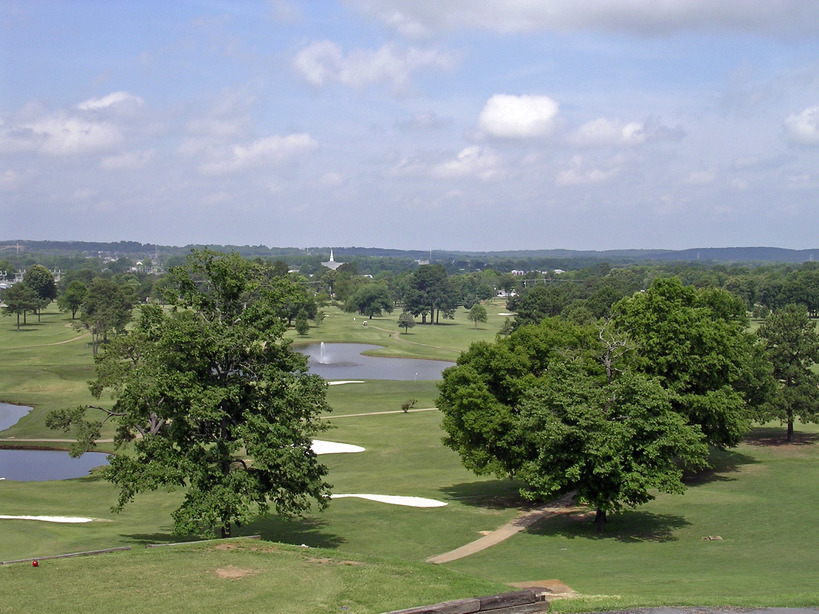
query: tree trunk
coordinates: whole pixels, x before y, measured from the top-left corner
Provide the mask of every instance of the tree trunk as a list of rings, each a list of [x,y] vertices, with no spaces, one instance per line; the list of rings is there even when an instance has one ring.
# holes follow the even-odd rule
[[[793,414],[790,410],[787,415],[787,434],[786,439],[787,443],[792,443],[794,439],[794,421]]]
[[[231,527],[230,523],[226,523],[228,524],[222,526],[221,529],[221,538],[225,539],[226,538],[230,538],[231,536]]]
[[[596,511],[596,514],[594,522],[595,531],[598,533],[602,533],[606,522],[606,511],[598,508]]]
[[[19,312],[15,315],[17,315],[17,330],[19,333],[20,329],[20,316]]]

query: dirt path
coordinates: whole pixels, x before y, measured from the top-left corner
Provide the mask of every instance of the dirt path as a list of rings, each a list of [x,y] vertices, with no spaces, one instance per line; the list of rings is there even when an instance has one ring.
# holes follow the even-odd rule
[[[5,348],[5,350],[11,350],[28,349],[32,348],[53,346],[66,344],[80,340],[90,336],[90,333],[84,333],[76,337],[62,341],[58,342],[43,344],[34,345],[20,346]]]
[[[574,512],[580,509],[572,504],[572,499],[575,493],[569,493],[534,510],[523,514],[511,522],[476,540],[449,552],[427,558],[427,562],[438,564],[450,562],[476,553],[502,542],[535,523],[547,517]]]
[[[423,408],[407,410],[407,412],[400,410],[390,410],[374,412],[357,413],[353,414],[337,415],[331,415],[321,416],[321,419],[336,419],[354,417],[362,417],[380,415],[423,412],[438,411],[437,407],[432,408]]]

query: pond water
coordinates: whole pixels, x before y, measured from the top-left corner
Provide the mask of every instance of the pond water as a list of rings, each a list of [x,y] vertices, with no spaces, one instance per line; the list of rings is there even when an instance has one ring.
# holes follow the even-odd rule
[[[441,372],[455,363],[445,361],[401,358],[390,358],[366,356],[361,353],[370,350],[378,349],[382,346],[364,344],[340,343],[326,343],[322,342],[295,348],[308,357],[308,366],[311,372],[329,380],[350,379],[401,380],[405,381],[416,380],[441,380]]]
[[[85,476],[93,467],[108,464],[106,453],[87,453],[78,459],[72,459],[66,451],[11,449],[0,449],[0,478],[8,480],[29,481],[59,480]],[[0,432],[12,426],[32,409],[31,407],[0,403]]]
[[[297,349],[307,356],[310,371],[330,380],[408,380],[440,380],[442,371],[455,363],[445,361],[363,356],[362,352],[380,348],[376,345],[340,343],[316,343]],[[0,477],[8,480],[29,481],[62,480],[86,475],[90,469],[107,463],[107,455],[102,453],[87,453],[78,459],[71,459],[67,452],[18,449],[0,449]],[[32,408],[0,403],[0,430],[10,428]]]
[[[26,406],[15,405],[4,403],[0,403],[0,431],[7,429],[15,424],[33,408]]]
[[[95,467],[108,464],[106,453],[85,453],[79,459],[74,459],[69,456],[68,452],[45,450],[11,449],[0,449],[0,478],[19,481],[35,481],[58,480],[80,477],[86,475]]]

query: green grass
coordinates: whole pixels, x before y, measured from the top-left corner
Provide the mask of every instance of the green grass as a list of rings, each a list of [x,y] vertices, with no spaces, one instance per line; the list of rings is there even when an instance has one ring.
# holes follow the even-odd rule
[[[23,566],[0,567],[0,611],[12,602],[16,611],[83,611],[152,609],[214,611],[234,608],[234,598],[244,611],[292,611],[293,602],[303,611],[377,611],[493,592],[508,583],[559,578],[584,596],[552,604],[552,609],[574,611],[654,605],[819,606],[814,570],[819,537],[813,526],[819,489],[819,427],[797,425],[798,446],[781,445],[785,429],[777,424],[760,427],[742,447],[714,456],[715,470],[693,479],[685,496],[660,496],[652,503],[610,518],[606,533],[597,537],[583,514],[548,520],[490,549],[439,568],[422,562],[428,557],[456,548],[513,519],[522,504],[513,481],[476,477],[463,468],[455,454],[442,446],[438,411],[401,413],[401,404],[414,397],[418,408],[433,408],[437,392],[434,382],[369,381],[330,387],[327,396],[335,411],[326,417],[334,427],[321,438],[364,446],[366,453],[325,455],[335,493],[368,493],[421,496],[447,501],[447,507],[427,509],[392,506],[356,499],[334,500],[326,511],[298,520],[260,519],[238,531],[240,535],[262,534],[264,550],[221,551],[207,545],[144,551],[145,543],[178,541],[170,534],[171,514],[182,494],[161,492],[142,494],[121,515],[110,514],[116,489],[93,476],[73,480],[33,483],[0,482],[0,514],[80,515],[101,519],[91,524],[69,525],[3,520],[0,560],[127,545],[138,547],[129,553],[45,563],[36,570]],[[91,353],[61,313],[46,311],[39,326],[31,325],[18,335],[11,319],[0,320],[0,346],[4,359],[0,375],[0,399],[36,406],[29,418],[0,436],[60,437],[42,424],[46,411],[91,401],[84,382],[92,376]],[[452,360],[475,339],[492,340],[502,323],[502,304],[489,308],[490,321],[474,330],[462,311],[445,326],[417,326],[396,342],[396,313],[361,326],[361,318],[335,311],[303,341],[350,341],[382,344],[381,353]],[[253,571],[239,579],[218,578],[213,570],[231,565]],[[305,544],[317,550],[297,550],[273,543]],[[9,601],[7,594],[23,594],[25,601]],[[703,541],[703,536],[722,536],[722,541]],[[320,564],[303,558],[331,559]]]
[[[472,578],[442,568],[372,557],[359,557],[353,560],[331,551],[274,545],[254,540],[189,545],[158,549],[140,549],[91,557],[42,561],[37,568],[22,564],[0,567],[0,613],[30,612],[137,613],[241,612],[245,614],[289,614],[295,611],[306,614],[340,611],[359,614],[380,612],[474,594],[489,594],[503,590],[501,585]]]

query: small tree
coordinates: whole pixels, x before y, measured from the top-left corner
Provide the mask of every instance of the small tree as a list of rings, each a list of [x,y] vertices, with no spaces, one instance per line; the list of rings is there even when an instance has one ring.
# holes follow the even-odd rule
[[[399,315],[398,320],[398,325],[405,328],[405,335],[408,331],[408,329],[414,327],[416,323],[411,313],[404,311]]]
[[[487,322],[487,311],[484,306],[479,304],[474,304],[470,310],[467,315],[467,318],[474,323],[474,327],[477,328],[477,323],[479,322],[483,323]]]
[[[60,310],[66,312],[70,311],[72,319],[75,319],[77,311],[79,310],[83,302],[87,288],[85,284],[79,280],[75,280],[70,282],[63,293],[58,297],[57,302]]]
[[[294,326],[296,331],[299,335],[304,336],[308,334],[310,329],[309,324],[307,318],[305,314],[299,314],[296,319]]]
[[[87,289],[81,309],[78,328],[83,328],[89,331],[92,337],[92,351],[95,357],[98,353],[99,343],[107,341],[109,333],[124,331],[126,325],[131,319],[132,315],[133,303],[117,284],[104,278],[95,278]]]
[[[23,278],[23,283],[27,285],[37,294],[38,300],[35,309],[38,316],[38,323],[40,320],[40,314],[42,309],[46,308],[57,295],[57,291],[55,281],[52,273],[42,265],[34,265],[25,271]]]
[[[13,314],[17,315],[17,331],[20,331],[20,315],[23,315],[24,323],[25,324],[26,313],[37,309],[40,299],[34,290],[26,284],[22,283],[16,283],[5,291],[3,298],[5,305],[3,308],[4,315],[9,316]]]
[[[326,313],[322,310],[318,310],[313,318],[316,328],[319,328],[320,324],[326,319]]]

